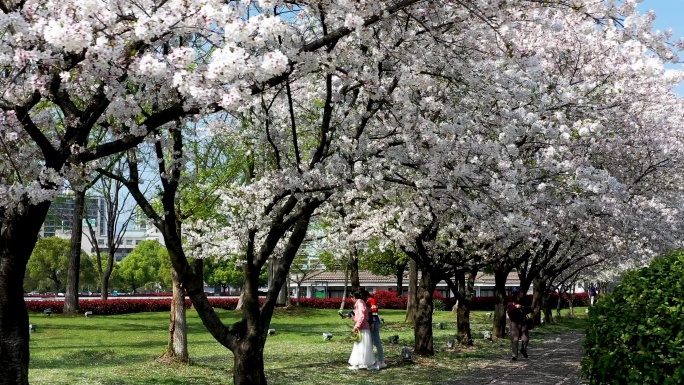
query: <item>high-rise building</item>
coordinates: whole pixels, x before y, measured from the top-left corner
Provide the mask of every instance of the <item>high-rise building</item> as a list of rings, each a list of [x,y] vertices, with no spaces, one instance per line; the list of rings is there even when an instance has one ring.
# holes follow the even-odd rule
[[[103,196],[88,196],[86,200],[83,222],[82,249],[89,254],[94,254],[96,250],[96,244],[102,254],[108,253],[107,238],[108,221],[107,202]],[[70,238],[74,211],[74,202],[73,193],[69,190],[64,190],[55,200],[51,206],[50,210],[41,230],[40,237],[47,237],[56,236],[66,238]],[[125,229],[121,228],[115,229],[115,236],[121,235],[114,256],[117,263],[127,256],[142,240],[158,240],[163,244],[163,240],[159,232],[150,231],[145,220],[138,214],[134,214]],[[94,239],[91,235],[89,223],[95,234]]]

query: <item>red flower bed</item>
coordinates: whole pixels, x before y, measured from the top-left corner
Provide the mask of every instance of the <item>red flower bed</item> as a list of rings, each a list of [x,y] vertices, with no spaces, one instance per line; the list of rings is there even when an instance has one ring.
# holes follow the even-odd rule
[[[148,312],[170,311],[171,298],[151,298],[139,299],[113,298],[108,300],[84,300],[79,302],[81,312],[91,311],[96,315],[107,315]],[[380,309],[406,309],[407,303],[407,297],[399,297],[395,291],[376,291],[373,295]],[[29,312],[42,312],[49,307],[53,313],[62,313],[64,301],[60,300],[26,300],[26,307]],[[340,307],[341,298],[300,298],[300,306],[322,309],[336,309]],[[470,310],[493,311],[497,302],[496,297],[472,297]],[[212,307],[228,310],[235,310],[239,298],[219,298],[209,297],[208,300]],[[574,306],[587,306],[589,299],[586,293],[574,294],[573,302]],[[443,301],[446,310],[451,310],[456,302],[456,298],[441,298],[437,297],[433,299]],[[553,294],[549,299],[551,307],[555,308],[559,297],[558,294]],[[353,308],[353,300],[345,299],[345,308]],[[568,296],[563,295],[562,300],[562,306],[567,307]],[[532,301],[532,296],[528,295],[526,299],[529,305]],[[186,298],[186,307],[191,307],[191,301]],[[262,297],[259,302],[263,304],[264,298]],[[297,300],[292,298],[292,304]]]
[[[209,297],[208,300],[212,307],[217,308],[228,310],[235,310],[237,306],[239,299],[237,298],[213,298]],[[263,303],[263,298],[260,298],[260,303]]]
[[[92,311],[94,315],[109,315],[148,312],[170,311],[171,302],[170,298],[153,298],[141,299],[111,298],[108,300],[87,300],[79,301],[80,312]],[[60,300],[27,300],[26,307],[29,312],[42,312],[49,307],[52,312],[57,314],[63,312],[63,306],[64,302]],[[210,298],[208,300],[212,307],[230,310],[234,310],[238,302],[237,298]],[[188,309],[191,305],[190,299],[186,298],[185,303]],[[263,303],[263,298],[260,298],[260,303]]]
[[[170,311],[171,298],[161,298],[159,299],[120,299],[98,300],[87,300],[79,301],[79,306],[82,313],[89,311],[96,315],[109,315],[148,312]],[[26,301],[26,306],[28,311],[42,312],[49,307],[53,313],[63,313],[63,301],[50,300],[40,301]],[[191,301],[186,298],[186,307],[190,307]]]
[[[29,300],[25,301],[27,310],[30,312],[42,312],[46,309],[50,308],[53,313],[62,313],[63,307],[64,302],[60,300]]]
[[[300,305],[307,307],[321,309],[339,309],[342,299],[340,298],[300,298]],[[345,308],[352,308],[354,304],[348,297],[345,301]],[[296,303],[296,297],[290,300],[292,303]]]
[[[375,299],[377,304],[380,309],[406,309],[407,303],[407,298],[398,296],[396,291],[377,291],[372,294]]]

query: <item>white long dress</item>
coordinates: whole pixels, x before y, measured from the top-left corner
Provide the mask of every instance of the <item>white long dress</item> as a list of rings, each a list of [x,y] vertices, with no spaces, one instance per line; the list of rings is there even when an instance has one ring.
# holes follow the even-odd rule
[[[375,359],[374,355],[373,350],[372,338],[370,330],[360,330],[362,338],[361,342],[354,342],[353,349],[348,362],[351,365],[355,365],[361,368],[367,368],[371,366],[375,363]]]
[[[367,327],[370,314],[364,300],[358,299],[355,304],[354,316],[355,326],[360,328],[359,331],[361,334],[361,342],[354,342],[352,352],[348,361],[350,365],[362,368],[367,368],[371,366],[375,363],[375,358],[373,352],[373,348],[371,332],[368,328],[360,329],[361,326]]]

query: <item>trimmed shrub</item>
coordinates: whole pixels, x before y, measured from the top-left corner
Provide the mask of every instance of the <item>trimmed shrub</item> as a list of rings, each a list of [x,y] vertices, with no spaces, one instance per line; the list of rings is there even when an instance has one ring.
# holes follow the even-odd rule
[[[407,305],[407,298],[398,296],[396,291],[374,291],[373,295],[379,308],[382,309],[406,309]]]
[[[586,336],[584,344],[585,356],[582,362],[582,371],[592,385],[614,384],[637,385],[671,385],[684,383],[684,278],[684,255],[679,251],[653,261],[649,267],[628,273],[612,293],[602,297],[595,306],[590,308]]]
[[[342,298],[300,298],[300,306],[321,309],[339,309],[341,302]],[[351,299],[347,298],[345,301],[345,308],[354,308],[354,303]],[[291,299],[292,304],[296,303],[296,299]]]
[[[210,305],[215,308],[219,308],[227,310],[235,310],[237,306],[239,299],[237,298],[212,298],[208,298]],[[263,303],[264,298],[259,298],[260,303]]]

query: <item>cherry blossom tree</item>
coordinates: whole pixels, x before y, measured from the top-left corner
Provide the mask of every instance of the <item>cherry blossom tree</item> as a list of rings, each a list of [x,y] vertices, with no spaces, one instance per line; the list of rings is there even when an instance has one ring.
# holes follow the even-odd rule
[[[592,206],[617,213],[615,190],[632,187],[630,212],[676,215],[677,199],[653,188],[653,177],[677,164],[676,136],[667,131],[681,121],[681,104],[665,90],[682,77],[679,73],[663,74],[661,59],[675,60],[667,35],[651,32],[652,15],[636,16],[633,3],[575,1],[502,3],[494,0],[428,2],[416,0],[378,1],[162,1],[62,1],[59,7],[40,1],[0,1],[0,90],[1,189],[0,213],[0,383],[28,383],[28,318],[23,301],[22,278],[38,232],[58,187],[101,166],[105,157],[130,150],[130,173],[124,180],[147,216],[163,234],[174,269],[209,332],[234,354],[234,384],[264,384],[263,350],[277,295],[317,210],[338,210],[327,203],[350,202],[366,194],[384,194],[380,183],[408,184],[400,177],[414,175],[417,190],[455,191],[453,205],[465,199],[469,219],[499,209],[481,238],[501,240],[496,255],[539,230],[528,209],[532,162],[541,162],[539,186],[552,180],[569,191],[593,192]],[[249,181],[231,184],[220,190],[222,220],[194,224],[192,233],[181,232],[182,217],[175,202],[182,183],[187,127],[199,121],[214,135],[232,135],[251,150],[257,160]],[[244,256],[244,319],[231,327],[222,324],[209,305],[202,288],[201,259],[191,264],[185,256],[219,255],[215,249]],[[157,211],[135,187],[141,182],[135,148],[143,143],[153,148],[161,179],[161,209]],[[641,146],[646,140],[650,146],[638,152],[643,170],[609,167],[602,154],[619,155],[626,145]],[[636,237],[623,236],[614,248],[650,249],[658,241],[648,222]],[[271,288],[260,306],[256,282],[265,262],[276,259]],[[107,130],[113,139],[100,143],[87,142],[94,130]],[[658,156],[665,149],[673,152],[667,163]],[[468,193],[479,188],[488,192],[472,198]],[[669,111],[645,100],[659,100]],[[438,176],[452,173],[445,185]],[[355,203],[354,211],[370,207]],[[553,66],[560,57],[562,72]],[[566,205],[581,205],[581,198]]]

